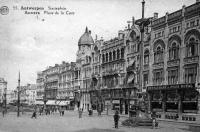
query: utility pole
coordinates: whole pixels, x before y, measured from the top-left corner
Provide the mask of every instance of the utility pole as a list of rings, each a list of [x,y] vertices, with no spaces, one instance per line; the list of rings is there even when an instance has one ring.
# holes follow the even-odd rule
[[[7,114],[7,96],[6,98],[7,94],[7,82],[5,82],[4,97],[4,101],[5,107],[5,111]]]
[[[18,85],[18,104],[17,117],[21,116],[20,115],[20,72],[19,72]]]
[[[143,65],[143,53],[144,39],[144,21],[141,26],[141,36],[140,51],[140,87],[142,91],[142,87],[143,79],[142,71],[143,67],[142,69]],[[144,20],[144,11],[145,1],[143,0],[142,3],[142,20]]]

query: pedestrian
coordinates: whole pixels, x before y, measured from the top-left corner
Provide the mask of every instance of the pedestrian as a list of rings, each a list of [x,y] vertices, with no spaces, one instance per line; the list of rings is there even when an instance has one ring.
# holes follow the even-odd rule
[[[34,110],[31,118],[35,118],[36,120],[37,113],[36,115],[36,110]]]
[[[114,120],[115,129],[116,128],[118,128],[118,122],[120,118],[120,117],[117,110],[116,112],[115,110],[115,115],[113,116]]]
[[[5,109],[3,107],[2,110],[2,114],[4,118],[5,113]]]
[[[64,116],[64,108],[62,108],[62,116]]]
[[[93,112],[92,108],[90,108],[88,112],[89,112],[89,116],[92,116]]]
[[[62,115],[62,111],[60,106],[59,109],[58,108],[60,115],[61,117]]]
[[[83,112],[81,108],[79,110],[79,118],[82,118],[82,112]]]

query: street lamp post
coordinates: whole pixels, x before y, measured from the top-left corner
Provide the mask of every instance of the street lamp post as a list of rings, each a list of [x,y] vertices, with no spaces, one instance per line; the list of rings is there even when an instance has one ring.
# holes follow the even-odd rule
[[[18,85],[18,89],[17,87],[18,93],[18,103],[17,116],[18,118],[20,115],[20,72],[19,72]]]
[[[47,93],[47,76],[45,76],[44,89],[44,94],[43,98],[44,104],[44,111],[46,109],[46,105],[47,99],[46,95]]]
[[[3,109],[6,114],[7,111],[7,104],[6,100],[7,88],[7,82],[5,80],[4,85],[4,89],[3,102]]]

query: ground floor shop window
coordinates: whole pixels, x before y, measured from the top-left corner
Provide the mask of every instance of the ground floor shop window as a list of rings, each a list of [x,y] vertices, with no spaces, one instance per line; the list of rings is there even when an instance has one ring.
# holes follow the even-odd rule
[[[151,105],[153,111],[162,111],[162,102],[152,102]]]
[[[198,106],[197,102],[184,102],[186,103],[182,103],[183,112],[186,113],[196,113],[197,111],[197,106]]]
[[[120,108],[120,104],[113,104],[113,110],[118,110],[119,112]]]
[[[169,103],[170,102],[166,103],[166,111],[169,112],[174,112],[178,110],[178,102],[171,102]]]

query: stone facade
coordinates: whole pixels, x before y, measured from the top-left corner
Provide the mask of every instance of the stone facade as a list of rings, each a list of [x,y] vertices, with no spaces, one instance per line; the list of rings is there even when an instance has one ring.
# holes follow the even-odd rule
[[[4,78],[0,78],[0,105],[4,105],[2,104],[7,102],[3,102],[7,99],[4,98],[6,98],[7,88],[7,83]]]
[[[148,73],[149,73],[149,85],[147,89],[149,95],[150,103],[150,109],[158,112],[161,118],[175,119],[177,117],[182,120],[195,120],[200,118],[194,118],[193,114],[199,114],[199,90],[198,90],[200,82],[200,69],[199,67],[200,61],[199,57],[200,53],[199,51],[200,47],[200,25],[199,21],[200,19],[199,15],[200,3],[199,2],[187,7],[184,6],[179,10],[170,14],[168,13],[163,17],[152,20],[151,29],[151,42],[148,50],[150,51],[149,57],[151,61],[149,61],[149,65],[150,69]]]

